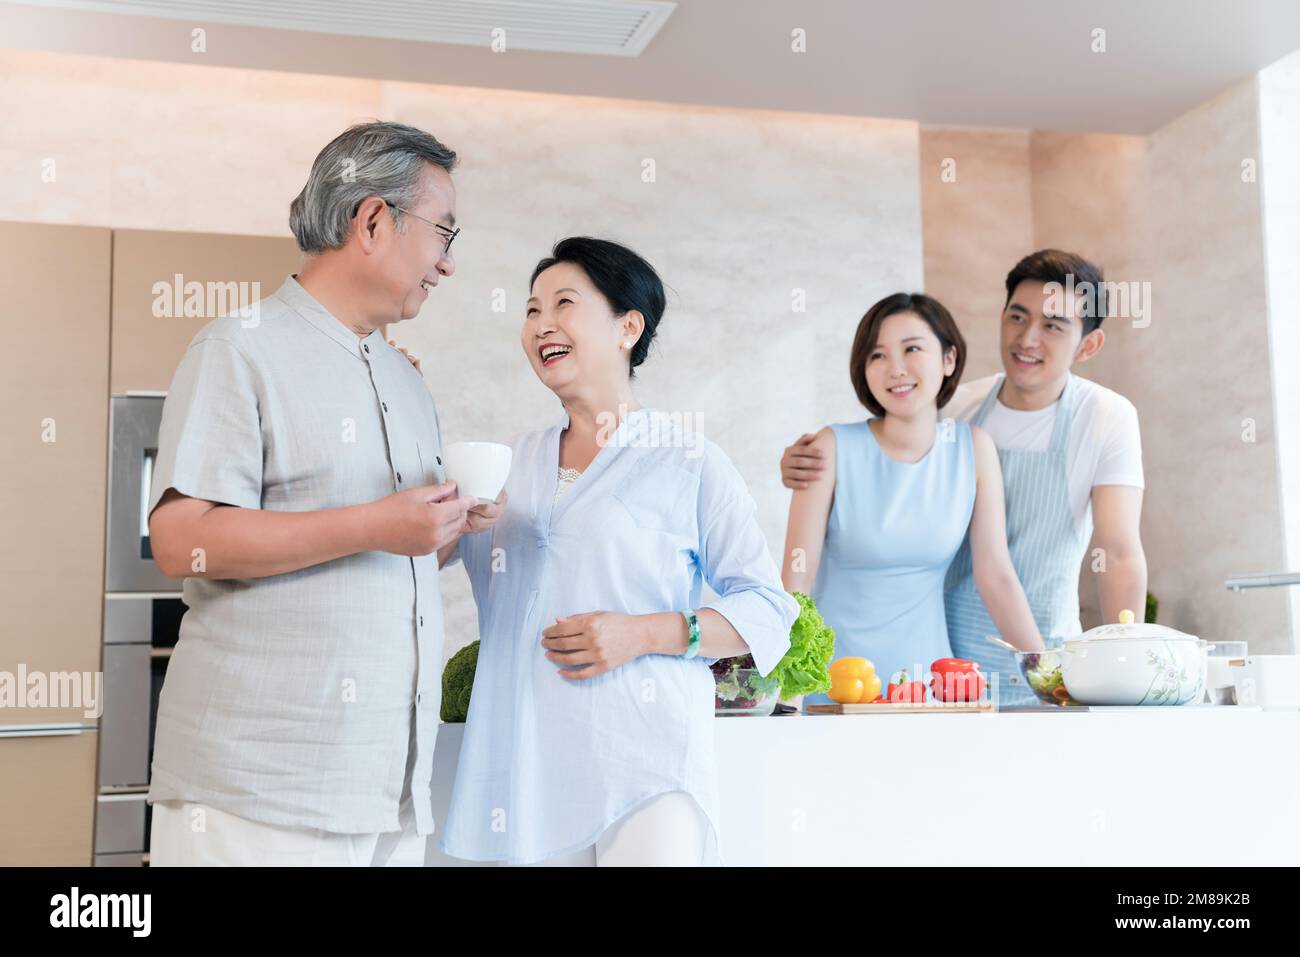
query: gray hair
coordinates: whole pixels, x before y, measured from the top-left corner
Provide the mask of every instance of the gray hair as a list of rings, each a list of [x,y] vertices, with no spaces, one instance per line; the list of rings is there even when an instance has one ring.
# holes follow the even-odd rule
[[[376,195],[392,204],[409,208],[420,201],[421,176],[426,162],[452,172],[458,155],[427,132],[394,122],[372,122],[351,126],[323,148],[314,161],[307,182],[290,207],[289,225],[302,252],[313,254],[345,245],[358,206],[366,199]],[[390,210],[400,228],[403,222],[400,210]]]

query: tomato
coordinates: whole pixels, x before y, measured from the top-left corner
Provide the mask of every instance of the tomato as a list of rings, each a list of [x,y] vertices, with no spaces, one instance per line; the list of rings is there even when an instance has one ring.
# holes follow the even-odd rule
[[[905,668],[900,673],[898,683],[891,682],[887,688],[886,697],[890,703],[918,703],[926,700],[926,687],[922,681],[909,681]]]

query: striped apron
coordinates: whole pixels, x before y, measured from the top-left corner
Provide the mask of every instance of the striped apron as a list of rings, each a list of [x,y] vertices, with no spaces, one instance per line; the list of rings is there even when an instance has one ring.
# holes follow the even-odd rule
[[[1044,640],[1080,634],[1078,583],[1082,559],[1088,543],[1084,527],[1076,525],[1069,497],[1068,472],[1068,440],[1076,409],[1077,379],[1071,374],[1059,401],[1050,445],[1045,451],[998,449],[1005,491],[1007,539],[1011,560],[1027,597],[1031,611]],[[977,661],[987,675],[997,674],[1000,705],[1040,704],[1021,676],[1013,655],[985,640],[985,636],[998,633],[975,587],[969,533],[950,567],[945,584],[945,605],[949,637],[954,656]],[[996,402],[1005,376],[1000,376],[970,423],[980,426]]]

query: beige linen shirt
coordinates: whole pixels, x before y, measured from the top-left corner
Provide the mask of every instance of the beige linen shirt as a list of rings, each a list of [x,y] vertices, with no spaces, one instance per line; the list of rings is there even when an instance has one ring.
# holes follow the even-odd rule
[[[185,615],[161,693],[149,801],[182,800],[205,804],[256,822],[345,833],[396,831],[410,735],[417,750],[410,784],[421,835],[433,832],[429,787],[439,712],[443,625],[436,554],[414,558],[368,551],[281,575],[245,580],[184,579]],[[250,509],[305,512],[354,505],[445,479],[435,404],[419,373],[375,331],[363,339],[342,325],[292,277],[250,315],[218,318],[199,331],[180,363],[165,402],[149,504],[150,512],[169,487],[194,498]]]

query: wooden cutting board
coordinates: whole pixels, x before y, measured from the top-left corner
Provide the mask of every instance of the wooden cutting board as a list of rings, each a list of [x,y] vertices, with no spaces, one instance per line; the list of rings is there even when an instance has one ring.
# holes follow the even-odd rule
[[[813,704],[807,706],[806,711],[810,714],[830,714],[834,715],[867,714],[971,713],[995,712],[996,708],[991,700],[966,703],[934,703],[929,701],[917,703],[853,704]]]

